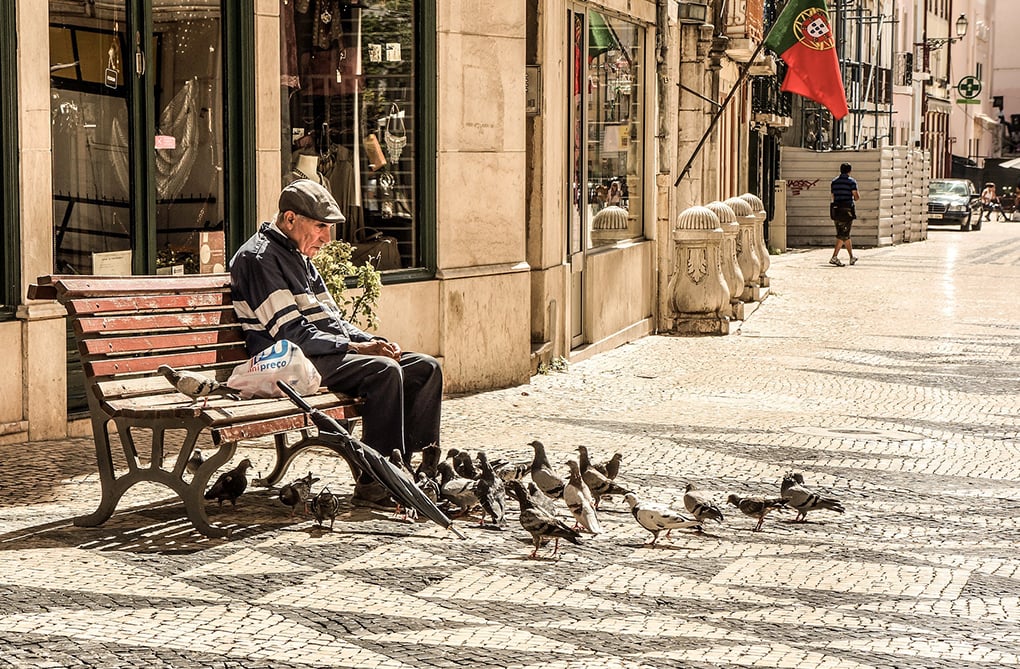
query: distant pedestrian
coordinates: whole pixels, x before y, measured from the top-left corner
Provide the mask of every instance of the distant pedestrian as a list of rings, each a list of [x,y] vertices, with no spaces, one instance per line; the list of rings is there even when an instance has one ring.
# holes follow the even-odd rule
[[[850,176],[851,168],[850,163],[842,163],[840,167],[840,175],[832,180],[831,185],[832,201],[830,207],[830,217],[834,221],[836,229],[836,238],[834,252],[829,262],[835,266],[845,266],[838,256],[840,248],[846,248],[849,255],[849,264],[853,265],[858,261],[853,252],[851,237],[851,229],[853,221],[856,217],[855,203],[860,197],[856,180]]]
[[[1001,207],[995,185],[992,181],[984,184],[985,185],[980,197],[982,206],[978,221],[979,223],[984,219],[991,221],[991,212],[996,211],[1001,212]]]

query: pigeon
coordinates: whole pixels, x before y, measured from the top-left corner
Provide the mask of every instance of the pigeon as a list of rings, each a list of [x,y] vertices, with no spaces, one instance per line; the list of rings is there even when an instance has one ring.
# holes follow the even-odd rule
[[[721,523],[724,518],[723,514],[717,505],[709,499],[709,497],[695,487],[693,483],[688,483],[686,487],[686,491],[683,499],[685,507],[695,518],[701,522],[710,520],[714,520]]]
[[[627,492],[624,497],[631,509],[632,514],[640,525],[653,534],[652,541],[647,545],[651,546],[655,545],[661,531],[666,530],[668,539],[672,529],[689,528],[699,530],[702,528],[699,520],[682,514],[665,505],[647,502],[639,502],[635,494]]]
[[[188,473],[195,475],[198,469],[205,461],[203,454],[199,448],[194,448],[192,454],[186,462],[186,469]]]
[[[434,443],[426,445],[422,450],[421,460],[416,470],[416,474],[422,474],[431,479],[435,479],[438,475],[437,467],[440,460],[441,452],[440,447]]]
[[[735,494],[730,494],[727,499],[729,503],[735,506],[744,514],[758,519],[758,522],[753,531],[761,531],[764,520],[767,514],[774,510],[785,508],[787,504],[786,500],[779,498],[768,498],[760,496],[742,498]]]
[[[454,457],[453,462],[455,471],[460,477],[471,480],[477,480],[480,474],[476,469],[469,453],[465,452],[458,452]]]
[[[580,546],[580,534],[562,521],[535,504],[520,481],[512,480],[507,482],[507,488],[516,498],[520,506],[519,520],[523,528],[531,534],[533,541],[534,549],[528,557],[535,559],[544,537],[555,538],[554,555],[558,552],[558,540],[562,538]]]
[[[203,399],[203,408],[207,404],[209,396],[217,395],[239,400],[239,395],[227,385],[207,376],[194,372],[186,370],[179,371],[168,365],[160,365],[156,371],[166,378],[174,387],[178,391],[194,400]]]
[[[533,481],[529,481],[527,487],[527,492],[532,502],[537,506],[547,513],[554,516],[556,515],[556,507],[554,501],[543,493]]]
[[[522,480],[530,472],[531,462],[523,463],[515,463],[506,462],[500,465],[493,463],[493,467],[498,477],[504,481],[515,480]]]
[[[298,505],[304,506],[310,494],[311,485],[320,480],[310,472],[307,476],[298,479],[281,487],[279,491],[279,500],[286,505],[291,507],[291,512],[290,517],[293,517]]]
[[[222,474],[203,496],[208,500],[217,499],[220,506],[225,499],[230,499],[231,505],[235,507],[237,498],[241,496],[247,487],[246,470],[252,466],[251,460],[245,458],[234,468]]]
[[[536,440],[528,444],[534,448],[534,456],[530,470],[532,479],[543,493],[554,499],[562,496],[565,481],[553,472],[545,452],[543,443]]]
[[[577,524],[574,529],[582,527],[588,532],[595,535],[603,533],[603,530],[598,520],[591,491],[582,479],[578,463],[573,460],[568,460],[568,465],[570,472],[568,480],[564,488],[563,495],[564,501],[576,520]]]
[[[622,459],[622,453],[615,453],[610,460],[600,463],[593,463],[590,459],[587,447],[580,445],[576,448],[579,452],[579,465],[582,473],[589,469],[593,468],[604,475],[607,479],[614,480],[618,476]]]
[[[330,519],[330,530],[333,529],[335,518],[338,514],[340,505],[339,497],[331,493],[327,487],[325,487],[308,501],[309,510],[315,518],[321,528],[326,517]]]
[[[448,500],[457,506],[462,513],[467,513],[479,504],[476,492],[476,481],[457,476],[451,465],[447,460],[439,463],[438,467],[441,478],[440,483],[440,492],[441,498]]]
[[[781,483],[781,497],[786,501],[788,506],[796,510],[798,514],[793,522],[806,522],[806,515],[808,511],[819,509],[831,510],[842,514],[846,511],[838,499],[822,495],[804,486],[804,478],[800,473],[788,472]]]
[[[625,495],[630,491],[617,484],[600,471],[591,466],[586,469],[582,466],[580,469],[583,480],[588,486],[595,501],[594,505],[597,510],[602,497],[612,495]],[[586,450],[584,446],[579,446],[578,450],[584,449]]]
[[[428,476],[420,470],[416,476],[416,485],[434,504],[439,502],[441,496],[440,485],[435,479]]]
[[[490,464],[484,451],[479,451],[477,457],[480,468],[480,475],[476,485],[476,493],[483,510],[490,516],[497,527],[505,526],[505,508],[506,504],[505,493],[505,484],[503,480],[497,477]],[[481,522],[485,522],[483,517]]]

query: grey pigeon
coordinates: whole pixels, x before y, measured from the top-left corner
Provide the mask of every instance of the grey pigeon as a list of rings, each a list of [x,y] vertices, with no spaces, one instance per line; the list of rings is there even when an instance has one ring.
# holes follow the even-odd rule
[[[556,515],[556,510],[555,501],[544,494],[533,481],[529,481],[527,487],[527,493],[533,503],[547,513],[554,516]]]
[[[320,528],[326,518],[330,519],[330,529],[332,531],[335,519],[339,512],[340,504],[339,497],[333,494],[329,491],[328,487],[324,487],[321,491],[311,498],[308,504],[309,510],[315,518]]]
[[[291,512],[290,516],[293,517],[295,512],[299,505],[303,508],[310,495],[311,485],[320,480],[310,472],[307,476],[295,480],[281,487],[279,491],[279,498],[281,502],[291,508]]]
[[[577,448],[579,455],[579,464],[582,474],[589,469],[594,469],[604,475],[607,479],[612,480],[616,479],[619,473],[622,460],[622,453],[615,453],[610,460],[600,463],[596,463],[591,461],[587,447],[580,445]]]
[[[547,537],[555,539],[554,556],[558,550],[558,544],[560,537],[580,546],[580,534],[571,528],[562,521],[535,504],[520,481],[512,480],[506,483],[508,491],[516,497],[520,507],[519,519],[523,528],[531,534],[534,548],[529,557],[536,558],[543,539]]]
[[[448,461],[443,461],[438,464],[440,476],[440,493],[441,497],[456,505],[463,514],[469,513],[472,509],[478,505],[478,498],[476,492],[476,481],[458,476]]]
[[[505,512],[506,502],[504,481],[496,476],[484,451],[479,451],[477,457],[480,469],[480,475],[476,484],[476,494],[484,512],[490,516],[497,527],[505,526]]]
[[[617,484],[593,466],[585,467],[579,463],[580,469],[582,477],[589,488],[595,501],[594,507],[598,510],[602,497],[613,495],[625,495],[630,491]],[[581,461],[587,461],[586,447],[580,445],[578,448],[579,453],[583,452]]]
[[[434,503],[438,503],[441,497],[439,482],[428,476],[420,470],[416,476],[416,486]]]
[[[422,452],[421,460],[416,471],[416,475],[420,473],[431,479],[435,479],[438,475],[438,464],[441,458],[441,450],[438,444],[432,443],[423,447]]]
[[[683,499],[685,507],[696,519],[702,522],[713,520],[721,523],[724,518],[723,514],[718,506],[704,493],[696,488],[693,483],[688,483],[686,487],[686,491]]]
[[[469,453],[465,452],[458,452],[454,457],[453,462],[455,471],[460,477],[472,480],[477,480],[480,474],[476,469]]]
[[[585,483],[581,476],[578,463],[572,459],[567,462],[570,473],[563,492],[563,499],[577,522],[575,529],[582,527],[588,532],[595,535],[604,533],[597,516],[591,491]]]
[[[186,468],[187,472],[193,475],[197,474],[198,469],[205,461],[204,456],[199,448],[195,447],[193,450],[192,454],[186,463]]]
[[[220,475],[216,481],[204,495],[207,500],[217,499],[220,506],[225,499],[229,499],[232,505],[236,505],[236,501],[243,493],[247,486],[246,472],[252,465],[251,461],[245,458],[234,468]]]
[[[499,478],[504,481],[515,480],[522,480],[530,472],[531,462],[521,463],[514,463],[506,462],[499,465],[493,463],[493,468]]]
[[[221,396],[239,399],[237,393],[226,385],[212,378],[199,373],[187,370],[177,370],[168,365],[160,365],[156,371],[166,378],[174,387],[177,391],[195,400],[202,399],[204,407],[210,396]]]
[[[543,493],[554,499],[562,496],[565,480],[554,473],[548,460],[542,442],[536,440],[528,444],[534,448],[534,455],[530,470],[532,479]]]
[[[629,506],[634,517],[641,526],[652,533],[653,537],[649,545],[655,545],[661,531],[666,530],[669,539],[671,530],[685,528],[700,530],[701,526],[700,521],[676,511],[665,505],[648,502],[640,502],[634,493],[627,492],[624,497]]]
[[[787,501],[787,505],[796,510],[798,514],[793,522],[806,522],[806,515],[809,511],[821,509],[834,511],[841,514],[846,511],[841,502],[836,498],[822,495],[804,486],[804,480],[802,474],[791,472],[785,475],[781,485],[781,497]]]
[[[761,531],[765,517],[771,512],[775,510],[780,510],[786,507],[787,502],[781,498],[767,498],[763,496],[745,497],[743,498],[735,494],[730,494],[727,499],[729,503],[735,506],[744,514],[759,520],[753,531]]]

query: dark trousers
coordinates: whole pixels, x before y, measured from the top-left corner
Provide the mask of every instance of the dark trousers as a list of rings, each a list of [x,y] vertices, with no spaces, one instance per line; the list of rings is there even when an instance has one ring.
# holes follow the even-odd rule
[[[441,367],[433,357],[422,353],[404,352],[399,363],[391,358],[353,354],[342,356],[317,356],[311,360],[322,376],[322,384],[332,390],[365,399],[362,408],[362,440],[387,457],[396,448],[407,461],[412,453],[431,443],[439,444],[439,436],[443,380]]]

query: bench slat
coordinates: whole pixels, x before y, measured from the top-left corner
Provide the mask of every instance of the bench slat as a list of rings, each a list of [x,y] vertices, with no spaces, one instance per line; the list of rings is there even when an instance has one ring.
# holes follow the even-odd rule
[[[82,335],[105,332],[116,332],[147,331],[171,329],[205,328],[237,322],[232,308],[220,310],[211,311],[147,314],[132,316],[104,316],[77,318],[75,322],[75,333]]]
[[[124,277],[81,275],[55,275],[38,279],[40,287],[51,284],[55,287],[60,300],[69,300],[78,297],[101,296],[121,296],[157,293],[163,294],[193,293],[207,293],[213,291],[229,290],[230,276],[226,273],[218,274],[200,274],[156,276],[148,275],[142,276],[136,275]]]
[[[230,345],[244,346],[244,335],[235,327],[228,329],[192,331],[168,334],[132,336],[106,336],[82,340],[79,347],[82,352],[90,356],[123,354],[137,352],[164,351],[174,349],[191,349]]]
[[[266,434],[274,434],[298,429],[310,426],[310,419],[302,414],[246,423],[227,425],[211,428],[212,436],[222,442],[231,442],[240,440],[257,438]],[[346,404],[341,406],[324,408],[320,410],[335,419],[340,420],[348,419],[358,415],[356,404]]]
[[[87,377],[110,377],[125,374],[134,374],[153,373],[161,365],[165,364],[177,368],[199,367],[200,371],[204,367],[230,362],[237,363],[249,358],[246,351],[238,346],[224,349],[212,349],[192,351],[184,353],[124,358],[109,357],[82,361]]]
[[[230,306],[232,300],[228,289],[218,293],[160,295],[156,294],[125,297],[94,297],[69,300],[65,304],[69,314],[77,316],[102,313],[130,312],[134,313],[164,310],[197,310],[202,308]]]
[[[169,392],[161,395],[149,396],[127,400],[116,400],[103,402],[113,417],[120,417],[136,419],[201,418],[210,426],[219,426],[254,422],[282,417],[305,415],[288,399],[272,399],[232,400],[228,398],[211,398],[205,407],[201,401],[196,402],[179,393]],[[324,392],[304,398],[311,406],[324,409],[354,404],[354,399],[340,393]]]

